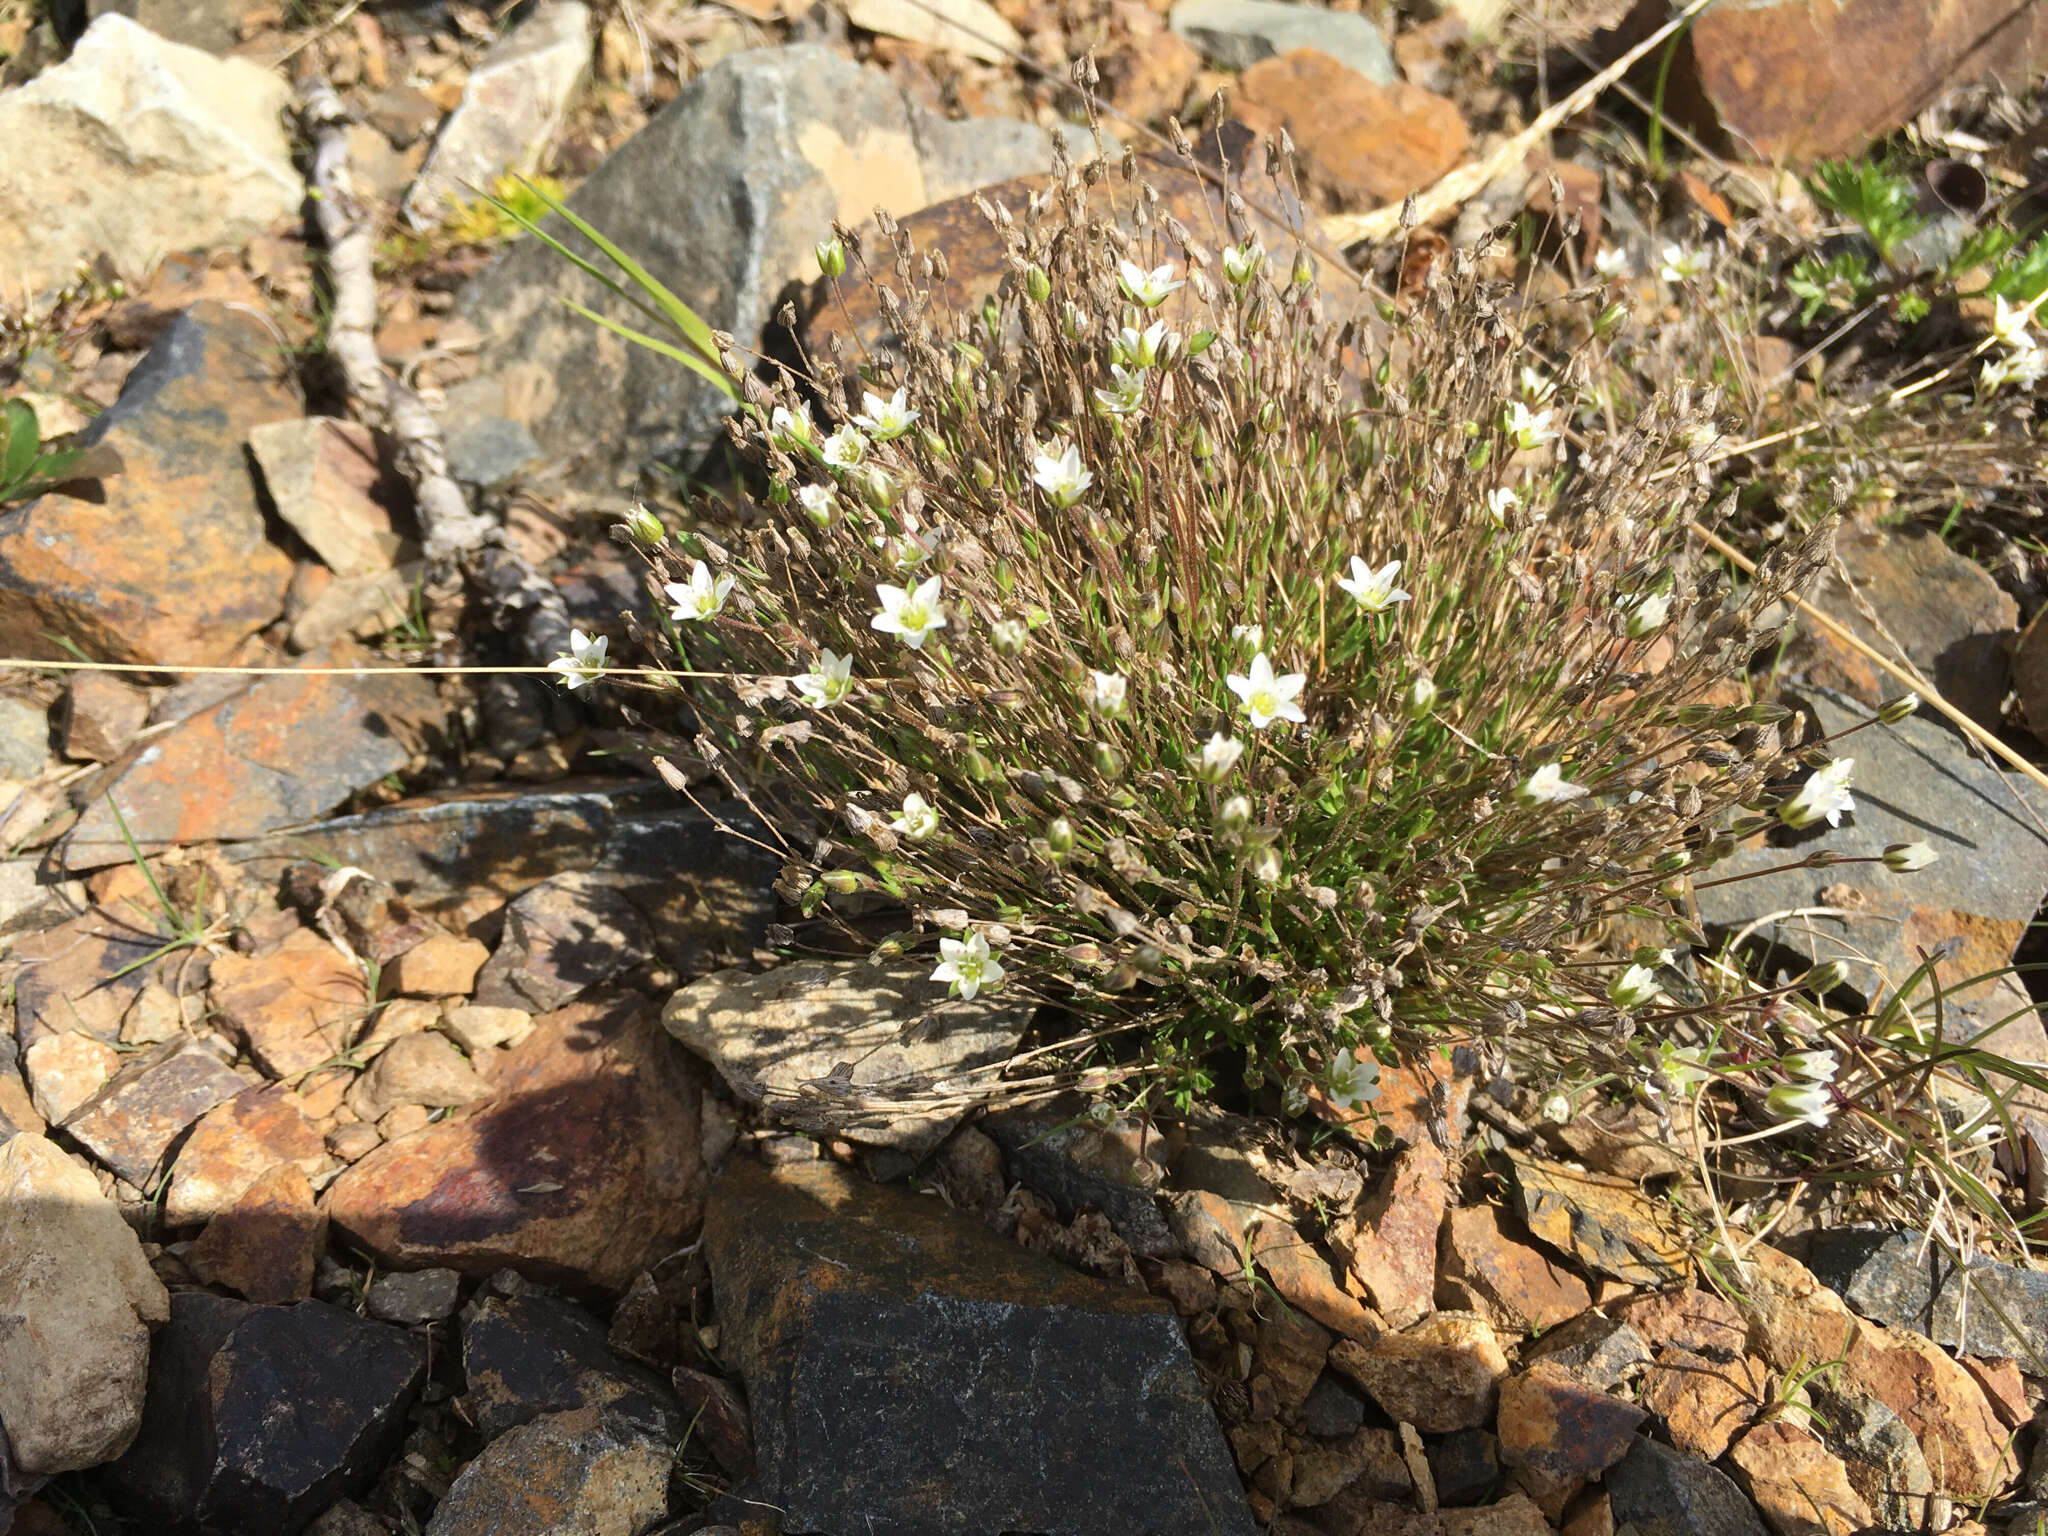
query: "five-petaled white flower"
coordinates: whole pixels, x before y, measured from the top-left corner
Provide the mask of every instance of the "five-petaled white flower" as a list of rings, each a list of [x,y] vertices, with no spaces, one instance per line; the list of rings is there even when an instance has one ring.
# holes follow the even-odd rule
[[[815,429],[806,406],[799,404],[795,410],[779,405],[772,410],[770,422],[771,432],[784,448],[793,449],[810,445],[815,439]]]
[[[871,627],[876,630],[899,635],[912,649],[921,649],[931,631],[947,627],[947,616],[941,602],[943,577],[935,574],[910,591],[888,584],[877,584],[877,594],[883,608],[870,619]]]
[[[836,468],[848,470],[856,468],[863,462],[869,445],[862,433],[849,423],[842,426],[825,439],[821,449],[821,455],[826,463]]]
[[[863,391],[863,413],[856,416],[853,420],[876,441],[888,441],[905,433],[919,418],[919,412],[908,407],[907,388],[900,387],[886,400],[870,391]]]
[[[1226,248],[1221,255],[1222,268],[1227,279],[1235,286],[1242,287],[1251,281],[1263,264],[1265,257],[1264,249],[1255,238],[1240,245]]]
[[[1611,280],[1627,275],[1630,270],[1630,262],[1626,250],[1616,246],[1608,246],[1601,249],[1595,256],[1594,267],[1597,274],[1604,279]]]
[[[1549,409],[1533,412],[1520,400],[1510,403],[1505,414],[1505,429],[1517,448],[1523,451],[1533,451],[1557,437],[1558,433],[1552,423],[1553,411]]]
[[[1672,599],[1668,593],[1651,593],[1621,600],[1618,606],[1623,616],[1625,634],[1632,639],[1642,639],[1660,629],[1667,622]]]
[[[1773,1087],[1766,1093],[1766,1105],[1771,1112],[1786,1122],[1821,1127],[1827,1126],[1833,1112],[1833,1096],[1831,1088],[1825,1083],[1785,1084]]]
[[[1361,1057],[1346,1047],[1337,1052],[1328,1069],[1328,1091],[1333,1104],[1340,1109],[1353,1110],[1380,1097],[1379,1064],[1369,1053]]]
[[[2001,295],[1994,299],[1993,335],[1999,342],[2016,349],[2031,349],[2035,344],[2028,328],[2032,312],[2024,305],[2014,305]]]
[[[987,938],[976,931],[965,940],[940,939],[941,962],[931,975],[931,980],[951,983],[950,990],[965,1000],[970,1000],[980,991],[995,991],[1001,986],[1005,973],[1000,963],[991,953]]]
[[[1689,1095],[1693,1087],[1708,1076],[1709,1056],[1708,1048],[1703,1046],[1679,1047],[1665,1041],[1660,1047],[1655,1071],[1673,1091],[1682,1096]]]
[[[797,500],[810,520],[820,528],[828,527],[836,512],[837,493],[829,487],[820,485],[806,485],[799,488],[796,493]]]
[[[593,638],[576,629],[571,629],[570,652],[558,656],[547,666],[559,674],[564,685],[572,691],[601,678],[607,665],[608,637],[601,635]]]
[[[1091,671],[1094,709],[1104,716],[1113,717],[1122,714],[1126,706],[1129,680],[1122,673]]]
[[[1985,393],[1989,394],[2008,384],[2014,384],[2023,389],[2031,389],[2048,375],[2048,350],[2029,344],[2017,347],[2000,358],[1985,361],[1980,372],[1979,385]]]
[[[1519,798],[1530,804],[1550,804],[1567,802],[1586,796],[1589,792],[1585,787],[1565,781],[1561,764],[1551,763],[1537,768],[1516,792]]]
[[[1127,260],[1119,262],[1119,283],[1124,293],[1134,302],[1148,309],[1156,307],[1183,284],[1184,280],[1175,280],[1173,264],[1167,263],[1148,271]]]
[[[1267,654],[1261,651],[1251,660],[1248,675],[1229,674],[1226,686],[1242,700],[1252,729],[1261,730],[1277,719],[1302,722],[1307,718],[1296,701],[1307,681],[1305,673],[1276,675]]]
[[[1384,612],[1396,604],[1410,600],[1410,594],[1394,585],[1403,563],[1396,559],[1374,571],[1361,557],[1353,556],[1350,561],[1351,576],[1347,579],[1339,576],[1336,584],[1368,612]]]
[[[939,821],[937,810],[920,794],[913,792],[906,795],[902,803],[902,813],[891,822],[892,830],[913,841],[922,841],[928,838],[937,830]]]
[[[1038,450],[1035,456],[1034,481],[1058,507],[1064,508],[1073,505],[1087,490],[1093,481],[1092,472],[1083,466],[1077,446],[1056,442]]]
[[[675,605],[670,616],[677,622],[710,620],[722,612],[736,579],[728,573],[715,578],[704,561],[696,560],[689,584],[667,583],[664,590]]]
[[[1703,248],[1690,250],[1676,243],[1667,243],[1663,246],[1660,275],[1665,282],[1677,284],[1701,275],[1708,271],[1712,263],[1711,249]]]
[[[1830,827],[1839,827],[1842,813],[1855,810],[1854,801],[1849,791],[1855,758],[1841,758],[1833,761],[1812,773],[1798,792],[1780,806],[1778,814],[1787,825],[1796,829],[1808,827],[1825,818]]]
[[[1122,327],[1111,339],[1111,362],[1141,370],[1156,366],[1169,336],[1166,321],[1159,320],[1140,331],[1133,327]]]
[[[1639,964],[1631,964],[1609,984],[1608,995],[1619,1008],[1629,1009],[1639,1007],[1653,1000],[1662,990],[1662,985],[1654,968]]]
[[[1489,514],[1494,523],[1504,525],[1508,511],[1521,505],[1522,499],[1519,493],[1512,488],[1503,486],[1489,491],[1487,495],[1487,505]]]
[[[825,647],[819,654],[814,671],[794,677],[793,681],[805,700],[814,707],[823,708],[842,701],[851,692],[851,671],[853,660],[851,655],[842,656]]]
[[[1816,1083],[1832,1083],[1840,1069],[1836,1052],[1824,1048],[1793,1053],[1781,1058],[1780,1068],[1794,1078]]]
[[[1142,371],[1133,371],[1117,364],[1111,364],[1114,385],[1106,388],[1096,388],[1093,393],[1098,413],[1109,416],[1122,416],[1136,413],[1142,408],[1146,386]]]
[[[1241,741],[1218,730],[1202,748],[1200,756],[1200,776],[1207,784],[1220,784],[1232,771],[1242,756],[1245,749]]]

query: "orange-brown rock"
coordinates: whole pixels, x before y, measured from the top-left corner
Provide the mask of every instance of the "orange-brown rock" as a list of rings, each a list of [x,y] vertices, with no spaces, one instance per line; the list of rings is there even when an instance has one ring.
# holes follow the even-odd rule
[[[1396,1328],[1404,1327],[1428,1313],[1434,1305],[1438,1239],[1447,1202],[1445,1157],[1433,1141],[1425,1139],[1398,1154],[1380,1186],[1359,1209],[1356,1232],[1346,1255],[1352,1285]]]
[[[214,1008],[228,1028],[237,1035],[258,1065],[275,1078],[293,1076],[340,1054],[354,1025],[362,1019],[368,998],[363,974],[324,936],[307,928],[291,933],[273,953],[248,956],[229,954],[214,960],[209,987]]]
[[[244,1092],[208,1112],[196,1125],[179,1150],[164,1207],[165,1219],[174,1227],[207,1221],[231,1208],[251,1185],[280,1164],[292,1163],[309,1175],[319,1170],[324,1156],[323,1137],[305,1114],[298,1094],[280,1085]]]
[[[318,1207],[306,1176],[295,1163],[280,1163],[248,1186],[229,1209],[214,1217],[187,1252],[185,1261],[196,1277],[208,1283],[223,1286],[254,1302],[280,1305],[309,1296],[316,1264],[326,1245],[328,1218]]]
[[[1507,1360],[1489,1323],[1476,1314],[1445,1312],[1431,1315],[1407,1330],[1382,1334],[1369,1345],[1341,1339],[1330,1350],[1329,1363],[1358,1384],[1391,1417],[1429,1434],[1482,1426],[1492,1419],[1498,1384],[1508,1371]]]
[[[89,496],[72,489],[52,492],[0,517],[0,655],[60,658],[68,640],[95,660],[205,664],[226,660],[239,643],[278,615],[293,565],[269,540],[243,445],[252,425],[301,415],[299,402],[287,387],[276,341],[260,317],[208,302],[195,305],[171,324],[130,376],[119,400],[95,420],[84,439],[117,449],[126,467]]]
[[[621,1291],[643,1270],[678,1247],[703,1210],[699,1125],[702,1072],[665,1033],[644,998],[624,997],[580,1002],[538,1019],[532,1036],[500,1057],[490,1078],[498,1096],[465,1120],[435,1123],[367,1154],[334,1182],[323,1200],[335,1226],[386,1264],[409,1268],[439,1266],[481,1275],[510,1264],[532,1277],[603,1291]]]
[[[1808,1431],[1782,1420],[1769,1420],[1746,1431],[1731,1446],[1728,1457],[1738,1481],[1778,1536],[1852,1536],[1874,1524],[1873,1512],[1850,1484],[1847,1466]]]
[[[1198,51],[1176,32],[1164,31],[1139,38],[1099,60],[1103,91],[1122,114],[1139,122],[1151,122],[1180,112],[1203,65]]]
[[[1653,1348],[1676,1347],[1719,1358],[1729,1358],[1746,1351],[1748,1330],[1740,1310],[1717,1294],[1683,1286],[1635,1297],[1614,1310],[1612,1315],[1632,1326]]]
[[[1669,1345],[1658,1352],[1645,1375],[1641,1396],[1642,1405],[1662,1418],[1673,1445],[1709,1461],[1720,1458],[1732,1440],[1761,1412],[1768,1386],[1769,1370],[1752,1356],[1719,1357]]]
[[[1597,1478],[1626,1454],[1645,1415],[1642,1409],[1627,1401],[1589,1387],[1566,1368],[1554,1362],[1541,1361],[1501,1382],[1499,1401],[1500,1459],[1506,1467],[1530,1468],[1554,1480]]]
[[[1584,1281],[1561,1265],[1553,1255],[1502,1230],[1502,1211],[1488,1204],[1449,1211],[1443,1226],[1435,1290],[1438,1307],[1483,1311],[1500,1331],[1520,1333],[1533,1328],[1547,1330],[1578,1316],[1592,1305],[1591,1293]]]
[[[1959,1361],[1983,1391],[1994,1412],[2008,1428],[2017,1428],[2029,1422],[2033,1415],[2018,1361],[2010,1357],[1989,1358],[1965,1355]]]
[[[1459,110],[1451,100],[1403,81],[1380,85],[1326,54],[1305,47],[1261,61],[1241,74],[1234,109],[1243,122],[1268,135],[1284,128],[1293,138],[1304,174],[1342,208],[1353,210],[1394,202],[1429,185],[1464,161],[1470,138]]]
[[[1330,1264],[1319,1249],[1288,1223],[1264,1217],[1255,1226],[1250,1240],[1258,1266],[1286,1303],[1341,1335],[1361,1339],[1377,1331],[1374,1317],[1339,1285]]]
[[[467,996],[474,990],[478,973],[491,955],[488,947],[472,937],[441,933],[432,935],[396,958],[384,972],[388,991],[403,996],[434,998]]]

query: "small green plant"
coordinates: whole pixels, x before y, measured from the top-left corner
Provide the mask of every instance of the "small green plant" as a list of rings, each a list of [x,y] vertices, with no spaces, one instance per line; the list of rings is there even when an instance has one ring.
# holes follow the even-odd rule
[[[63,484],[117,473],[122,466],[118,452],[103,445],[87,447],[53,447],[43,441],[35,410],[25,401],[14,399],[0,402],[0,507],[27,500]]]
[[[1927,220],[1916,211],[1917,195],[1909,180],[1868,159],[1820,162],[1807,185],[1816,202],[1856,224],[1873,244],[1881,261],[1890,267],[1901,244],[1925,227]]]

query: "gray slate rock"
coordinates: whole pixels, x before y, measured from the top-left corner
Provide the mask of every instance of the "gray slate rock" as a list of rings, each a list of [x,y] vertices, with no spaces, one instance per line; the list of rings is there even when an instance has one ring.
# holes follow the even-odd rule
[[[578,188],[569,204],[743,349],[757,344],[787,286],[816,277],[812,250],[836,218],[858,224],[880,204],[898,216],[990,183],[1050,167],[1051,137],[1032,125],[949,121],[912,102],[884,73],[860,68],[821,44],[741,52],[703,73]],[[508,409],[577,482],[602,485],[628,478],[657,455],[690,456],[710,447],[731,404],[719,390],[675,362],[627,344],[565,308],[564,297],[641,329],[646,319],[535,240],[523,240],[475,282],[462,307],[483,333],[482,370],[502,382]]]
[[[673,1445],[680,1438],[686,1422],[668,1385],[656,1373],[613,1354],[603,1328],[579,1307],[524,1286],[508,1296],[486,1287],[463,1311],[460,1324],[461,1360],[465,1381],[464,1406],[479,1431],[492,1438],[545,1414],[582,1409],[602,1410],[610,1422]]]
[[[1916,1435],[1887,1405],[1864,1392],[1832,1383],[1825,1372],[1808,1383],[1808,1396],[1819,1417],[1814,1426],[1829,1449],[1843,1460],[1852,1487],[1864,1498],[1885,1530],[1917,1530],[1926,1526],[1933,1477]]]
[[[1604,1475],[1616,1528],[1632,1524],[1640,1536],[1767,1536],[1755,1507],[1730,1478],[1711,1464],[1647,1438],[1638,1438],[1622,1461]]]
[[[1923,1250],[1920,1233],[1851,1228],[1815,1232],[1803,1243],[1806,1266],[1860,1315],[1887,1325],[1912,1329],[1957,1352],[1991,1357],[2048,1358],[2048,1274],[1979,1257],[1967,1270],[1958,1267],[1934,1244]]]
[[[417,1271],[389,1271],[379,1274],[370,1286],[366,1299],[368,1314],[379,1321],[410,1328],[452,1317],[458,1306],[462,1275],[453,1269],[435,1268]]]
[[[984,1118],[981,1126],[1005,1151],[1011,1176],[1052,1199],[1063,1220],[1071,1220],[1079,1209],[1099,1209],[1137,1255],[1147,1257],[1180,1256],[1182,1249],[1156,1198],[1165,1171],[1154,1161],[1136,1154],[1126,1140],[1132,1127],[1122,1123],[1100,1128],[1080,1120],[1088,1102],[1075,1095],[1052,1100],[1002,1109]]]
[[[1226,69],[1241,69],[1294,49],[1311,48],[1333,57],[1376,83],[1391,84],[1398,78],[1394,59],[1377,26],[1368,17],[1285,0],[1178,0],[1168,16],[1171,28],[1202,52],[1210,62]]]
[[[552,878],[523,893],[506,908],[504,930],[498,946],[479,974],[473,999],[479,1006],[520,1008],[539,1015],[563,1007],[585,991],[650,958],[653,944],[645,920],[624,894],[597,874],[571,873]]]
[[[437,1508],[426,1529],[429,1536],[591,1536],[652,1531],[668,1512],[668,1478],[674,1447],[592,1409],[547,1414],[496,1439],[463,1470]]]
[[[1249,1536],[1253,1526],[1236,1472],[1175,1319],[1152,1297],[1097,1281],[1002,1240],[935,1201],[860,1180],[828,1162],[769,1169],[735,1158],[712,1190],[704,1231],[722,1328],[721,1349],[741,1370],[754,1420],[758,1475],[743,1493],[783,1510],[781,1529],[928,1536],[1025,1531],[1057,1536]]]
[[[46,713],[18,699],[0,697],[0,779],[25,780],[40,774],[48,763],[49,724]]]
[[[523,423],[497,414],[453,418],[444,437],[449,470],[454,479],[488,490],[498,488],[544,457],[544,450]]]
[[[400,1444],[409,1408],[426,1374],[426,1350],[410,1336],[320,1301],[265,1307],[193,1291],[172,1296],[170,1320],[155,1338],[142,1426],[133,1444],[105,1475],[164,1528],[191,1529],[228,1536],[251,1532],[295,1533],[338,1498],[364,1490]]]

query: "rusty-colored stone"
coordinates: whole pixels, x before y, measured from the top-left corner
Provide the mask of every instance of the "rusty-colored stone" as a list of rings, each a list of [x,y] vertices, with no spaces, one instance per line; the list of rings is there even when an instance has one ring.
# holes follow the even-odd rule
[[[299,1095],[280,1085],[247,1091],[206,1113],[180,1148],[164,1207],[165,1219],[175,1227],[205,1222],[229,1209],[253,1183],[280,1164],[290,1162],[309,1175],[319,1170],[323,1160],[323,1137],[306,1115]]]
[[[2030,1422],[2033,1415],[2018,1361],[2011,1357],[1991,1358],[1965,1355],[1959,1361],[1984,1393],[1995,1414],[2009,1428],[2017,1428]]]
[[[215,1010],[240,1039],[258,1065],[274,1077],[291,1077],[338,1055],[367,1004],[364,976],[322,935],[305,928],[294,932],[270,955],[224,955],[214,961],[210,993]]]
[[[1779,1536],[1852,1536],[1875,1523],[1872,1510],[1851,1486],[1846,1465],[1809,1432],[1783,1420],[1769,1420],[1746,1431],[1731,1445],[1728,1456],[1737,1480]]]
[[[1507,1360],[1490,1325],[1477,1314],[1442,1312],[1426,1318],[1405,1331],[1384,1333],[1369,1346],[1350,1339],[1340,1340],[1330,1350],[1329,1363],[1357,1383],[1395,1420],[1410,1423],[1427,1434],[1483,1426],[1492,1418],[1498,1383],[1508,1372]]]
[[[478,973],[491,954],[487,946],[472,937],[436,933],[396,958],[383,973],[389,991],[398,995],[424,998],[464,997],[474,989]]]
[[[1731,1358],[1746,1351],[1747,1328],[1740,1310],[1715,1293],[1682,1287],[1636,1296],[1611,1312],[1613,1317],[1630,1325],[1654,1348],[1676,1347],[1718,1358]]]
[[[1684,1278],[1690,1267],[1689,1249],[1660,1204],[1643,1195],[1633,1182],[1584,1172],[1546,1160],[1514,1156],[1515,1188],[1519,1212],[1535,1237],[1572,1256],[1590,1269],[1633,1285],[1656,1285]]]
[[[1768,1369],[1753,1357],[1719,1358],[1679,1347],[1660,1349],[1646,1373],[1641,1394],[1642,1405],[1663,1419],[1672,1444],[1706,1460],[1716,1460],[1762,1408],[1768,1387]]]
[[[1436,1289],[1437,1305],[1484,1311],[1499,1330],[1517,1334],[1532,1328],[1547,1330],[1571,1320],[1593,1304],[1586,1284],[1543,1250],[1503,1232],[1500,1211],[1492,1206],[1473,1206],[1449,1212],[1443,1229]]]
[[[1642,1408],[1589,1386],[1556,1362],[1540,1361],[1501,1382],[1499,1402],[1500,1458],[1504,1466],[1530,1468],[1552,1479],[1597,1478],[1626,1454],[1645,1415]]]
[[[1351,1279],[1392,1327],[1403,1328],[1433,1309],[1439,1232],[1447,1203],[1446,1160],[1434,1141],[1425,1139],[1398,1154],[1379,1189],[1360,1207],[1355,1237],[1346,1256]]]
[[[1302,48],[1259,62],[1240,75],[1234,109],[1241,120],[1263,134],[1285,130],[1293,137],[1305,177],[1347,211],[1393,203],[1431,184],[1463,161],[1470,141],[1466,126],[1454,102],[1402,80],[1381,85],[1316,49]]]
[[[68,687],[64,743],[64,756],[78,761],[101,762],[112,761],[146,722],[150,706],[147,694],[110,673],[76,673]]]
[[[148,1188],[167,1151],[188,1126],[219,1104],[241,1094],[248,1084],[207,1048],[189,1037],[181,1036],[131,1058],[121,1071],[68,1121],[64,1129],[102,1163],[138,1187]]]
[[[1371,1314],[1339,1286],[1330,1265],[1321,1252],[1289,1223],[1262,1217],[1253,1229],[1251,1244],[1258,1267],[1285,1301],[1340,1335],[1363,1339],[1377,1330]]]
[[[162,942],[139,925],[102,911],[89,911],[15,944],[7,957],[13,975],[15,1028],[22,1047],[28,1048],[47,1035],[78,1029],[108,1042],[118,1038],[125,1014],[158,967],[143,964]]]
[[[198,1279],[228,1288],[254,1302],[278,1304],[301,1300],[310,1294],[316,1263],[326,1244],[327,1217],[318,1207],[305,1173],[293,1163],[280,1163],[251,1183],[231,1208],[214,1217],[187,1252],[186,1263]]]
[[[1131,45],[1107,54],[1099,62],[1103,91],[1122,114],[1137,122],[1151,122],[1180,112],[1203,66],[1200,53],[1176,32],[1162,31],[1133,40]]]
[[[131,375],[118,401],[95,420],[82,439],[118,449],[126,469],[103,482],[102,500],[55,491],[0,517],[0,653],[19,657],[61,658],[66,638],[96,660],[206,664],[224,661],[242,640],[278,615],[292,566],[269,540],[244,452],[244,439],[252,425],[300,415],[300,403],[285,386],[276,340],[260,318],[208,302],[195,305],[175,320]]]
[[[119,1068],[120,1056],[110,1045],[82,1031],[70,1030],[39,1039],[22,1054],[21,1067],[32,1093],[35,1110],[47,1121],[60,1124],[92,1097]]]
[[[667,1036],[643,998],[618,998],[580,1003],[539,1019],[531,1037],[502,1056],[492,1074],[498,1097],[463,1121],[436,1123],[368,1154],[330,1185],[324,1203],[336,1227],[386,1263],[408,1268],[438,1266],[484,1275],[508,1263],[535,1278],[615,1292],[681,1244],[703,1207],[698,1117],[703,1074]]]

